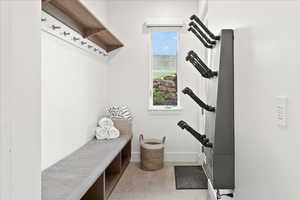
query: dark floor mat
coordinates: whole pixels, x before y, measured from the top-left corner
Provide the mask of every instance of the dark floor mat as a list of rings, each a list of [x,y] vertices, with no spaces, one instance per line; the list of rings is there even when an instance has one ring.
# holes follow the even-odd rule
[[[207,183],[207,179],[202,167],[200,166],[175,166],[175,174],[176,188],[177,190],[192,189],[207,189],[208,187]]]

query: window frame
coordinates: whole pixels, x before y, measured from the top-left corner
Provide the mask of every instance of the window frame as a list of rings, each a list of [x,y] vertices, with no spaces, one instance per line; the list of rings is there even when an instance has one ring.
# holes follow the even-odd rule
[[[148,54],[150,58],[149,59],[149,99],[148,110],[153,111],[167,111],[178,110],[182,110],[182,106],[181,105],[179,89],[180,87],[180,78],[179,73],[180,53],[180,30],[175,30],[171,28],[166,26],[167,27],[160,27],[149,31],[149,35],[148,39],[149,43],[149,52]],[[152,64],[153,64],[152,44],[152,33],[155,32],[176,32],[177,34],[177,48],[176,65],[177,85],[177,104],[176,106],[168,105],[153,105],[153,68]]]

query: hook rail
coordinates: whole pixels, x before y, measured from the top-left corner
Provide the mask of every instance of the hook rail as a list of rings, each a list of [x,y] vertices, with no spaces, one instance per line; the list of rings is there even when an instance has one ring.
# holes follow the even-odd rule
[[[41,20],[42,24],[42,30],[47,33],[52,35],[77,47],[84,50],[97,55],[98,56],[104,56],[104,57],[108,56],[108,55],[105,50],[104,50],[100,47],[94,43],[84,38],[79,34],[78,33],[67,26],[63,24],[53,17],[48,14],[44,12],[42,12]]]

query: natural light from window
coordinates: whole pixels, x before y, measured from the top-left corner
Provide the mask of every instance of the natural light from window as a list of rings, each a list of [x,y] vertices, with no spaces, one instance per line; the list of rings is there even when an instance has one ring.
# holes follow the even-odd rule
[[[177,83],[177,66],[178,44],[178,32],[151,32],[151,49],[152,57],[151,61],[152,73],[151,81],[152,85],[151,90],[152,97],[151,98],[151,106],[155,107],[159,107],[170,108],[178,106]]]

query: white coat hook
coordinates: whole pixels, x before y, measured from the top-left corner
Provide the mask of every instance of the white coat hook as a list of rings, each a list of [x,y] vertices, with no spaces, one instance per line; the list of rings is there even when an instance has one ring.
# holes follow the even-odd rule
[[[66,36],[70,35],[70,33],[65,31],[62,33],[65,37]]]
[[[51,26],[53,30],[60,29],[62,27],[53,25]]]
[[[74,37],[72,39],[73,41],[77,41],[81,39],[80,38]]]

